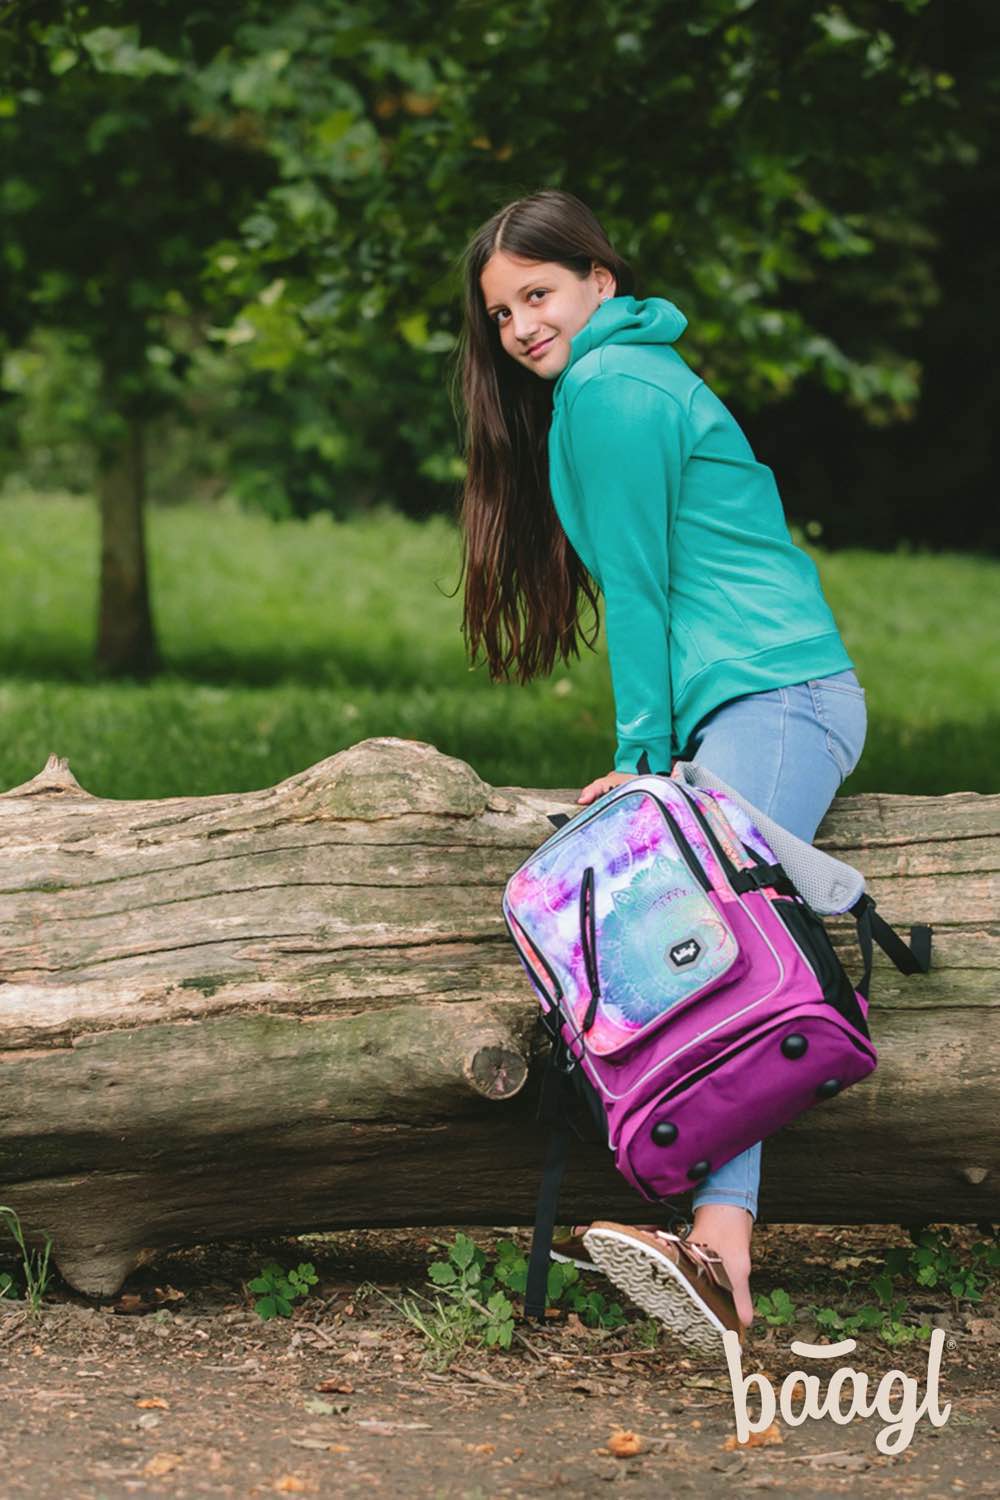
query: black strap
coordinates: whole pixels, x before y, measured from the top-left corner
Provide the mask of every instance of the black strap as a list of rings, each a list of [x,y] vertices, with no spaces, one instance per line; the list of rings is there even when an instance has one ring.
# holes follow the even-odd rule
[[[772,889],[783,895],[794,896],[798,895],[797,889],[781,865],[761,862],[754,866],[737,871],[731,879],[731,883],[736,894],[743,894],[750,890]]]
[[[552,1127],[549,1138],[541,1184],[538,1196],[525,1295],[525,1313],[527,1317],[544,1320],[547,1300],[547,1285],[552,1241],[561,1183],[569,1152],[570,1130],[565,1122]]]
[[[549,1261],[560,1187],[568,1156],[571,1129],[565,1096],[569,1078],[567,1064],[573,1065],[564,1039],[558,1031],[553,1038],[540,1091],[537,1120],[551,1127],[536,1207],[536,1212],[525,1297],[525,1311],[528,1316],[544,1319]]]
[[[857,921],[858,939],[864,965],[863,977],[855,988],[867,1001],[869,992],[873,962],[873,945],[877,944],[901,972],[909,975],[929,972],[931,964],[932,929],[926,924],[911,925],[909,946],[899,935],[876,911],[875,902],[866,892],[849,910]]]

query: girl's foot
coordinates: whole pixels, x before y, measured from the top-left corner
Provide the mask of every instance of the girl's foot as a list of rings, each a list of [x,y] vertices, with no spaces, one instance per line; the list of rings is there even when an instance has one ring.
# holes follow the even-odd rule
[[[651,1232],[599,1220],[584,1235],[585,1248],[613,1282],[688,1346],[702,1354],[724,1356],[722,1333],[728,1329],[736,1332],[742,1345],[744,1333],[722,1257],[709,1246],[698,1242],[693,1236],[686,1239],[662,1230]]]
[[[740,1206],[722,1203],[708,1203],[695,1208],[693,1216],[692,1239],[709,1245],[722,1259],[731,1286],[736,1309],[742,1324],[749,1327],[754,1315],[749,1283],[751,1265],[750,1246],[754,1218],[750,1211]]]

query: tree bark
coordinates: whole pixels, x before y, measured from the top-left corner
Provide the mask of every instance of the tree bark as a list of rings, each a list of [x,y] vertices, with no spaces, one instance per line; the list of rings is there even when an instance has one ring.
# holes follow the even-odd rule
[[[535,998],[504,927],[499,899],[508,876],[553,830],[546,813],[572,809],[576,791],[490,787],[466,764],[420,742],[378,737],[360,743],[271,788],[233,795],[125,803],[91,797],[55,755],[38,777],[0,797],[0,1201],[16,1208],[28,1233],[52,1235],[55,1261],[70,1284],[90,1294],[113,1294],[131,1269],[161,1248],[223,1237],[361,1226],[530,1223],[545,1141],[535,1116],[541,1047]],[[892,924],[934,923],[934,972],[909,978],[876,961],[871,1024],[881,1063],[872,1076],[766,1141],[760,1212],[766,1221],[912,1223],[1000,1218],[996,1038],[1000,797],[960,793],[940,798],[865,795],[837,800],[816,841],[862,868],[881,911]],[[579,1144],[568,1168],[561,1211],[566,1221],[600,1215],[648,1222],[652,1209],[617,1176],[604,1147]],[[860,967],[852,924],[830,923],[831,934],[854,975]]]
[[[146,472],[143,422],[134,416],[127,419],[127,428],[117,446],[103,453],[97,470],[101,523],[101,547],[98,632],[96,653],[99,664],[112,674],[146,677],[158,670],[159,662],[150,605],[144,530]]]

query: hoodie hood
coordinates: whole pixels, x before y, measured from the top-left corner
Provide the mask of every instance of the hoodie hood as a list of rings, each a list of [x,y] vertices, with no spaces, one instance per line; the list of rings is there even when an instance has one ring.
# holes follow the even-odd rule
[[[553,390],[553,401],[559,400],[567,372],[587,353],[606,344],[672,344],[687,328],[687,317],[671,302],[658,296],[638,300],[631,295],[619,295],[601,303],[588,321],[571,340],[569,359],[557,378]]]

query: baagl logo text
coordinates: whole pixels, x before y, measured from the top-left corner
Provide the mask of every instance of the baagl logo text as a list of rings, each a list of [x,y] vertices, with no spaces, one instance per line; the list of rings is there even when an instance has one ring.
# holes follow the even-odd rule
[[[885,1423],[876,1436],[876,1445],[883,1454],[896,1454],[908,1448],[918,1421],[925,1415],[935,1428],[946,1424],[952,1407],[949,1401],[941,1411],[937,1400],[944,1330],[936,1327],[930,1335],[925,1396],[918,1402],[919,1382],[899,1369],[889,1370],[881,1379],[872,1399],[868,1399],[869,1375],[844,1365],[831,1374],[825,1397],[820,1399],[821,1376],[801,1369],[792,1370],[782,1382],[778,1398],[768,1377],[758,1372],[743,1375],[739,1334],[727,1329],[722,1333],[732,1386],[738,1442],[745,1443],[753,1432],[763,1431],[771,1425],[779,1408],[784,1423],[796,1427],[810,1418],[828,1417],[841,1426],[857,1417],[881,1416]],[[790,1343],[791,1352],[801,1359],[830,1360],[854,1353],[856,1340],[848,1339],[832,1344],[811,1344],[799,1341]],[[749,1419],[746,1395],[756,1383],[762,1411],[756,1421]],[[797,1406],[796,1388],[801,1385],[803,1393]],[[845,1406],[845,1387],[850,1388]]]

